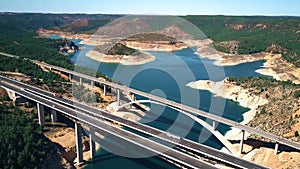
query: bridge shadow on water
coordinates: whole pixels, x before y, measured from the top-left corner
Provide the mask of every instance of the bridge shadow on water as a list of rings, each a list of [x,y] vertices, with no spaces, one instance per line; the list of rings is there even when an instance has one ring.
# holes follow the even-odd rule
[[[151,169],[156,168],[163,169],[167,169],[170,167],[165,167],[158,163],[153,162],[153,158],[157,159],[157,160],[161,159],[159,157],[155,156],[147,158],[128,158],[119,156],[112,153],[106,153],[99,155],[95,156],[93,160],[87,162],[84,164],[89,164],[89,168],[98,168],[100,163],[107,161],[109,161],[115,159],[120,158],[131,161],[132,162],[138,165],[144,166],[142,167],[144,168]],[[152,162],[149,162],[149,159],[152,158]]]
[[[104,161],[109,160],[116,158],[118,158],[120,157],[116,155],[111,153],[104,153],[106,154],[96,155],[93,160],[92,160],[87,163],[95,163]]]
[[[274,149],[275,147],[275,143],[264,141],[262,141],[250,138],[251,139],[244,140],[244,144],[247,145],[251,146],[252,148],[251,150],[247,152],[243,151],[243,154],[247,154],[256,149],[263,148],[267,148]],[[278,150],[278,154],[280,154],[282,152],[300,152],[300,150],[298,150],[294,148],[284,145],[279,144]],[[238,144],[241,142],[238,140],[231,140],[229,141],[233,144]]]

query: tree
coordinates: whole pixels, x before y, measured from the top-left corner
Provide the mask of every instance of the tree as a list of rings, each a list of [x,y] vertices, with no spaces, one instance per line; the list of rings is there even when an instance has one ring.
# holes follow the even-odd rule
[[[300,96],[300,91],[298,90],[294,92],[294,96],[295,98],[299,98]]]

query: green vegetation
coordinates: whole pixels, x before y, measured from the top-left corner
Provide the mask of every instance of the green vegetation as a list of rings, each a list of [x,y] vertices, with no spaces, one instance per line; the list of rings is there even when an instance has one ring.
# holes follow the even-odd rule
[[[57,40],[51,39],[46,39],[30,37],[25,36],[20,38],[16,37],[7,37],[1,36],[1,32],[0,34],[0,51],[26,58],[37,60],[39,61],[43,61],[50,64],[55,65],[66,68],[71,69],[73,68],[71,64],[70,63],[69,58],[64,55],[59,53],[57,49],[59,45],[60,45],[64,43],[68,41]]]
[[[98,78],[100,77],[106,80],[107,81],[112,82],[113,80],[102,73],[92,68],[84,67],[76,65],[74,67],[74,71],[87,75]]]
[[[282,86],[287,88],[289,87],[297,89],[298,87],[290,81],[279,81],[270,77],[262,76],[258,77],[242,77],[238,78],[234,77],[229,77],[229,81],[231,82],[235,82],[236,84],[237,85],[247,89],[252,88],[258,88],[262,90],[262,91],[266,91],[268,87],[273,87]]]
[[[96,32],[100,26],[103,26],[111,21],[110,19],[102,19],[90,20],[84,19],[82,20],[77,20],[71,23],[68,23],[60,27],[61,30],[70,32],[79,33],[83,33],[92,34]]]
[[[35,113],[31,112],[27,112],[23,111],[16,107],[10,102],[8,105],[4,103],[0,104],[0,142],[0,158],[1,168],[7,169],[16,168],[22,168],[26,169],[37,168],[41,168],[46,158],[51,151],[51,142],[46,139],[43,135],[42,131],[38,124],[34,120]]]
[[[12,58],[0,55],[0,71],[4,71],[17,72],[22,73],[30,77],[37,79],[37,81],[43,81],[44,83],[61,82],[67,82],[65,79],[61,78],[58,74],[51,72],[45,72],[37,65],[29,60],[26,60],[18,58]]]
[[[175,45],[176,41],[176,38],[170,37],[162,34],[154,33],[146,33],[144,34],[139,34],[131,36],[127,38],[126,37],[126,41],[131,41],[146,42],[150,42],[154,41],[152,42],[163,41],[169,41],[170,43],[174,43]]]
[[[110,79],[93,69],[76,66],[76,68],[71,63],[69,57],[64,55],[59,52],[59,48],[67,43],[70,46],[79,49],[73,42],[66,40],[39,38],[35,38],[35,31],[41,27],[49,29],[55,28],[72,30],[70,23],[74,22],[78,20],[87,18],[94,21],[89,21],[95,27],[96,20],[102,19],[106,20],[115,17],[108,15],[69,15],[61,14],[63,15],[43,14],[0,14],[0,51],[15,55],[20,56],[20,59],[0,56],[0,71],[4,71],[19,72],[31,77],[33,82],[37,85],[47,84],[50,90],[54,92],[63,93],[67,84],[65,82],[62,86],[62,83],[67,81],[56,74],[51,72],[45,72],[38,66],[28,60],[24,60],[23,58],[27,58],[44,62],[69,69],[78,71],[85,74],[90,73],[94,74],[98,77],[102,77],[109,81]],[[86,29],[90,29],[92,27],[86,27]],[[104,24],[103,22],[98,24]]]
[[[297,131],[295,131],[294,135],[295,137],[299,137],[299,132]]]
[[[51,91],[56,92],[60,92],[64,91],[63,88],[66,88],[67,83],[63,83],[69,81],[62,78],[57,74],[52,72],[47,72],[43,71],[40,67],[29,60],[25,60],[20,58],[12,58],[0,55],[0,71],[18,72],[28,76],[36,85],[40,85],[44,84],[48,85]]]
[[[38,28],[54,29],[52,28],[58,29],[75,32],[83,32],[87,30],[89,31],[95,29],[100,26],[102,26],[107,23],[117,18],[121,17],[121,15],[113,15],[91,14],[52,14],[30,13],[2,13],[0,16],[0,26],[1,24],[0,32],[9,30],[19,34],[21,30],[24,34],[24,32],[35,32]],[[89,20],[87,24],[78,24],[85,20]]]
[[[294,92],[294,96],[295,98],[299,98],[300,96],[300,91],[298,90]]]
[[[140,52],[139,51],[132,48],[126,46],[120,43],[116,43],[111,49],[110,48],[106,54],[109,55],[138,55]]]
[[[95,28],[105,24],[117,17],[120,17],[117,15],[96,15],[74,14],[75,15],[67,14],[54,14],[20,13],[5,13],[0,15],[0,51],[15,55],[45,62],[54,65],[66,68],[73,70],[73,66],[70,62],[69,58],[57,52],[57,47],[62,44],[66,42],[70,43],[70,41],[62,40],[58,40],[42,38],[37,38],[35,33],[39,28],[54,29],[64,30],[74,32],[81,32],[88,31],[91,33],[97,29]],[[89,20],[87,25],[73,24],[82,20]]]
[[[77,99],[78,101],[86,103],[99,103],[103,102],[103,98],[101,97],[99,93],[91,91],[91,90],[83,88],[85,87],[81,85],[78,85],[74,84],[73,87],[73,97]]]
[[[256,110],[256,117],[248,125],[274,134],[283,136],[283,135],[292,131],[292,126],[298,122],[299,116],[294,115],[295,112],[298,111],[300,105],[299,101],[299,86],[295,85],[290,81],[280,81],[273,79],[269,77],[256,77],[234,78],[230,77],[229,81],[248,90],[250,96],[254,94],[268,100],[268,103],[258,107]],[[296,140],[298,138],[291,138]],[[256,102],[260,100],[255,100]]]
[[[242,54],[250,54],[259,52],[266,51],[277,53],[282,53],[284,58],[288,61],[294,64],[295,66],[300,67],[300,42],[299,44],[300,36],[299,27],[300,17],[283,17],[243,16],[185,16],[184,19],[186,19],[201,29],[207,36],[215,41],[215,45],[216,49],[227,53],[231,52],[230,47],[222,45],[220,42],[233,41],[237,41],[238,43],[237,53]],[[273,48],[268,48],[274,44]]]

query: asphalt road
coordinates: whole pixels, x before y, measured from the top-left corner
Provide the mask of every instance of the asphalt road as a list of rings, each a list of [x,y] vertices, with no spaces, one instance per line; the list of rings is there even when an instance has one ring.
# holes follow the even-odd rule
[[[102,119],[86,113],[75,110],[65,106],[53,101],[34,94],[22,89],[19,89],[5,83],[1,79],[0,85],[5,87],[11,89],[21,96],[29,99],[61,112],[65,115],[93,127],[101,133],[104,132],[111,134],[121,139],[125,139],[130,142],[147,150],[154,154],[159,154],[159,155],[168,159],[173,160],[188,167],[193,168],[205,168],[210,169],[217,168],[212,165],[208,163],[178,151],[170,148],[166,146],[153,141],[130,132],[118,127],[113,126],[106,123]],[[135,141],[130,141],[133,140]]]
[[[19,86],[30,92],[51,100],[56,101],[81,111],[85,113],[91,114],[91,115],[100,119],[104,119],[116,122],[124,126],[152,136],[165,141],[173,145],[206,155],[237,167],[242,168],[266,168],[262,166],[249,161],[244,160],[240,158],[220,151],[198,143],[192,141],[184,138],[175,137],[171,137],[168,133],[146,125],[125,119],[106,112],[87,105],[72,101],[68,99],[55,97],[54,94],[31,86],[17,81],[5,78],[0,76],[0,80],[4,80],[17,86]]]
[[[40,62],[36,61],[34,63],[44,66],[67,73],[86,79],[116,88],[125,91],[138,95],[142,96],[161,103],[190,113],[194,115],[199,115],[206,118],[237,128],[238,128],[247,132],[267,138],[281,144],[289,146],[294,148],[300,150],[300,143],[295,142],[281,137],[261,130],[253,128],[225,118],[209,113],[202,111],[198,109],[187,106],[176,102],[172,101],[156,96],[137,90],[125,86],[110,82],[99,79],[80,73],[69,70],[59,67]]]

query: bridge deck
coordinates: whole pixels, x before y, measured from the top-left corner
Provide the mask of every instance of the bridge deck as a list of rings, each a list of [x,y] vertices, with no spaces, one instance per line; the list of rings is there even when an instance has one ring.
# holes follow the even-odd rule
[[[15,85],[15,86],[19,86],[25,89],[25,90],[49,99],[69,106],[74,107],[78,110],[91,114],[96,117],[100,119],[104,119],[116,122],[122,125],[138,131],[158,138],[168,142],[177,146],[183,148],[212,157],[216,159],[235,166],[242,168],[264,168],[263,166],[253,163],[231,155],[221,152],[220,151],[198,143],[192,141],[184,138],[172,138],[168,136],[168,133],[146,125],[125,119],[114,115],[99,109],[67,99],[63,98],[58,98],[53,95],[53,93],[48,92],[17,81],[0,76],[0,80],[4,80]]]
[[[295,142],[281,137],[261,130],[253,128],[225,118],[212,114],[205,112],[195,108],[191,107],[172,101],[140,91],[125,86],[110,82],[99,79],[80,73],[59,67],[36,61],[35,62],[35,63],[40,65],[41,66],[48,67],[52,69],[58,70],[62,72],[74,75],[83,78],[109,86],[115,88],[148,98],[157,102],[160,102],[169,106],[176,107],[174,108],[180,109],[195,115],[199,115],[201,116],[212,120],[218,122],[240,129],[253,134],[267,138],[274,141],[275,142],[292,147],[296,149],[300,150],[300,143]]]

